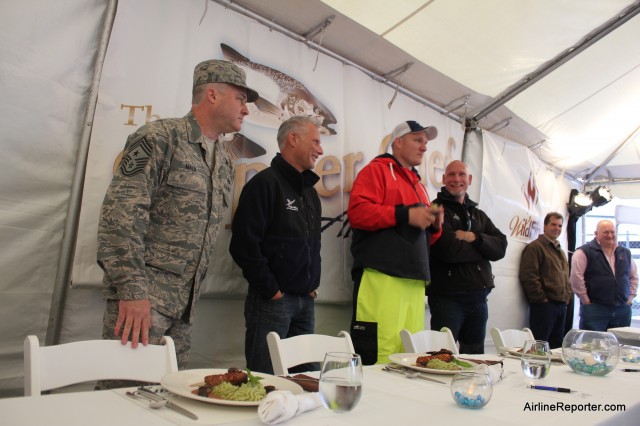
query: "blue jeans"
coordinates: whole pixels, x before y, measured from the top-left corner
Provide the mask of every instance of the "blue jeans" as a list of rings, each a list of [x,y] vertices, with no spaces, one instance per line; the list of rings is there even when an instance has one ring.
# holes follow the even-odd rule
[[[460,344],[460,353],[467,354],[483,354],[488,314],[487,300],[488,290],[458,291],[445,296],[433,295],[428,296],[428,302],[431,313],[431,330],[439,330],[443,327],[447,327],[451,330],[455,340]]]
[[[551,301],[545,303],[530,303],[529,327],[532,331],[535,339],[548,341],[551,348],[557,348],[562,347],[564,337],[565,319],[567,311],[567,304],[563,302]]]
[[[609,328],[622,327],[630,326],[632,313],[631,305],[625,305],[613,307],[594,303],[588,305],[582,304],[580,308],[580,318],[579,327],[584,330],[605,331]]]
[[[286,294],[279,300],[267,300],[254,293],[249,293],[246,298],[244,311],[246,331],[245,338],[245,355],[247,366],[250,370],[270,374],[274,374],[269,353],[266,337],[269,332],[276,331],[282,339],[298,335],[313,333],[315,324],[314,305],[314,299],[309,295],[298,295]]]

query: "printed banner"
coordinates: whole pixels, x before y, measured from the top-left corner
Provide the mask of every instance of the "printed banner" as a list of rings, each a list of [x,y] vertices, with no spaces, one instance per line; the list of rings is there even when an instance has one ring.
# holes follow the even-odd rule
[[[270,113],[256,109],[252,104],[240,134],[250,141],[250,148],[238,153],[233,204],[225,218],[226,226],[217,241],[205,285],[204,294],[235,298],[246,293],[247,284],[228,253],[231,220],[242,186],[258,171],[268,166],[277,151],[276,135],[279,124],[291,115],[313,115],[322,122],[322,145],[325,153],[314,169],[322,178],[316,187],[322,200],[322,271],[320,300],[326,302],[348,302],[352,297],[350,242],[350,230],[345,213],[351,188],[356,175],[373,157],[388,150],[388,134],[400,121],[415,120],[424,125],[435,125],[439,132],[437,139],[431,142],[420,172],[433,199],[440,185],[444,166],[452,159],[460,159],[463,131],[459,124],[402,95],[389,106],[395,90],[373,80],[358,70],[340,63],[258,23],[210,2],[205,16],[202,2],[195,0],[120,0],[101,80],[99,101],[94,122],[73,275],[73,285],[100,285],[103,274],[95,262],[97,225],[101,203],[112,176],[114,164],[124,146],[127,136],[146,123],[160,118],[181,117],[190,110],[193,67],[206,59],[228,59],[246,70],[248,85],[258,91],[263,99],[271,104]]]
[[[492,264],[496,287],[489,298],[489,328],[498,324],[514,324],[509,328],[518,328],[528,320],[528,307],[519,283],[518,275],[521,253],[525,245],[538,237],[543,231],[543,222],[546,214],[555,210],[566,217],[566,205],[569,196],[570,188],[563,176],[557,176],[529,150],[492,133],[483,131],[483,170],[481,191],[479,206],[508,238],[508,245],[505,258]],[[566,252],[566,226],[559,239]],[[491,303],[491,300],[499,300],[499,303]]]

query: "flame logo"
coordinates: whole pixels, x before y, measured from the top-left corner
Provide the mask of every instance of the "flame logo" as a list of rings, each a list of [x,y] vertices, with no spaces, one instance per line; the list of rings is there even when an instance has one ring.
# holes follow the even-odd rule
[[[532,172],[531,172],[526,186],[523,185],[523,193],[527,202],[528,209],[530,210],[534,205],[538,203],[538,198],[539,192],[535,182],[535,179]]]

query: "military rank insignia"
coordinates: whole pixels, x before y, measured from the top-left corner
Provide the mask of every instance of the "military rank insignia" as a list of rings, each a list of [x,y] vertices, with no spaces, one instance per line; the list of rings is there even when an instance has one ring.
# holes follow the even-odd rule
[[[147,143],[146,138],[142,138],[134,143],[129,147],[127,154],[123,157],[120,168],[123,175],[128,176],[133,176],[143,171],[149,159],[152,149],[151,144]]]

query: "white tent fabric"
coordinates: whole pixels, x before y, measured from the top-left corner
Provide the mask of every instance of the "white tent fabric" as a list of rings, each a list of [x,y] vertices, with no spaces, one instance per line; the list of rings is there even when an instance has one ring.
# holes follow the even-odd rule
[[[2,110],[0,117],[1,139],[0,174],[0,240],[3,246],[0,257],[0,313],[0,335],[3,343],[0,347],[0,389],[7,380],[12,387],[22,367],[22,342],[27,334],[42,334],[48,321],[53,284],[56,273],[67,210],[84,115],[88,100],[87,95],[91,81],[106,2],[99,0],[78,0],[74,2],[51,2],[50,1],[0,2],[0,95]]]
[[[600,0],[525,0],[521,1],[497,0],[409,0],[393,2],[382,0],[306,0],[304,8],[296,7],[295,0],[264,2],[260,0],[239,0],[233,2],[278,24],[303,34],[329,17],[335,16],[323,32],[310,38],[315,42],[385,76],[394,82],[464,119],[478,120],[478,125],[531,148],[543,160],[573,177],[608,182],[640,178],[640,121],[637,112],[640,108],[640,46],[637,42],[640,37],[640,0]],[[638,187],[634,185],[611,188],[615,195],[631,198],[640,197]],[[521,85],[525,88],[499,108],[486,114],[485,110]],[[632,147],[623,156],[615,150],[626,143]],[[395,74],[391,72],[409,63],[414,64],[405,72]],[[619,28],[607,30],[606,24],[613,26],[622,21]],[[613,162],[607,157],[616,153]]]
[[[0,254],[0,336],[4,337],[0,357],[0,396],[21,389],[22,341],[28,333],[43,336],[49,324],[56,277],[63,276],[59,264],[66,255],[67,231],[77,229],[72,209],[74,178],[85,173],[83,137],[93,125],[90,100],[94,71],[101,71],[100,38],[111,7],[118,3],[119,17],[135,3],[145,12],[127,16],[126,27],[135,38],[143,27],[162,33],[152,21],[168,13],[187,30],[219,21],[229,34],[203,40],[215,46],[230,39],[243,46],[258,33],[275,52],[289,46],[314,48],[298,55],[309,67],[315,60],[335,70],[348,60],[349,90],[332,87],[320,79],[311,83],[328,98],[335,89],[351,95],[338,104],[346,118],[350,151],[355,151],[363,127],[374,140],[407,114],[439,123],[454,143],[461,143],[462,122],[486,129],[466,134],[464,150],[459,144],[450,158],[464,157],[476,175],[472,195],[491,214],[514,209],[521,219],[536,221],[548,209],[563,211],[571,181],[568,177],[607,177],[608,182],[639,199],[639,147],[633,132],[640,124],[637,117],[623,120],[623,110],[637,111],[637,45],[620,40],[593,57],[595,64],[587,64],[591,48],[575,58],[578,69],[564,73],[565,65],[474,124],[472,116],[492,104],[496,96],[623,9],[640,3],[617,0],[609,2],[526,2],[527,15],[502,1],[473,2],[459,0],[395,1],[393,10],[380,14],[373,1],[328,2],[285,0],[239,0],[229,1],[183,0],[78,0],[71,2],[25,1],[0,3],[0,103],[1,145],[0,238],[4,248]],[[202,301],[195,332],[192,366],[238,366],[242,361],[242,300],[219,295]],[[97,287],[70,289],[63,302],[62,342],[100,336],[102,301]],[[616,118],[615,130],[595,141],[602,151],[570,165],[567,158],[550,150],[558,134],[572,134],[583,143],[568,153],[573,158],[583,151],[588,139],[583,131],[604,116]],[[513,182],[535,175],[540,189],[542,204],[524,209],[517,187],[500,201],[493,196],[504,191],[492,170],[514,173]],[[516,249],[504,263],[495,265],[500,286],[492,298],[509,301],[511,312],[522,312],[523,301],[511,269],[519,254]],[[348,305],[319,305],[319,328],[331,332],[342,329],[351,316]],[[335,10],[347,4],[393,20],[372,31]],[[166,51],[149,39],[141,48],[158,49],[158,55],[177,61],[196,57],[178,46]],[[400,31],[410,35],[416,45],[432,55],[420,62],[417,51],[408,53],[395,46]],[[599,42],[623,38],[638,39],[638,18],[634,18]],[[491,310],[491,325],[511,328],[511,321],[523,322],[524,317]],[[190,76],[183,76],[172,107],[182,114]],[[270,63],[297,72],[296,63],[285,55],[275,54]],[[367,114],[360,92],[375,96],[376,114]],[[133,54],[113,75],[142,66]],[[604,170],[590,175],[618,146],[621,152]],[[312,35],[308,32],[332,15],[336,16],[325,30]],[[337,276],[349,267],[332,265],[322,265]],[[439,176],[427,176],[434,197]],[[92,277],[94,265],[72,272]],[[432,28],[430,35],[416,36],[420,27]],[[505,233],[510,227],[507,217],[499,219]],[[368,161],[375,152],[373,148],[362,149]],[[349,285],[348,272],[335,285]],[[413,61],[407,72],[391,72]],[[118,134],[111,143],[123,145],[122,135]],[[514,249],[525,242],[517,239],[509,242]],[[428,25],[410,20],[426,16]],[[512,52],[513,63],[500,63]],[[634,183],[622,185],[617,180],[629,178]],[[548,19],[560,28],[546,27]],[[211,49],[211,57],[219,57],[219,51]],[[141,92],[150,96],[155,87]],[[197,34],[210,34],[208,27]]]

